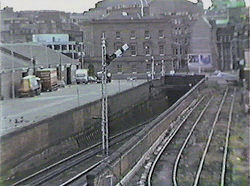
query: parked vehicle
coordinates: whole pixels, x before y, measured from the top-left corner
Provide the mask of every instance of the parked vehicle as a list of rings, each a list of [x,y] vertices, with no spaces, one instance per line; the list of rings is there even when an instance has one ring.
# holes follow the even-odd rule
[[[77,69],[76,72],[76,80],[77,84],[83,83],[87,84],[88,82],[88,69]]]
[[[48,91],[57,90],[58,88],[57,70],[54,68],[47,68],[45,69],[37,70],[36,72],[37,76],[41,79],[42,91]]]
[[[32,97],[36,95],[40,95],[41,91],[41,89],[40,78],[37,77],[32,75],[28,75],[30,76],[27,76],[23,78],[22,77],[21,83],[21,87],[18,89],[19,97],[30,96]]]
[[[97,83],[97,78],[92,76],[89,76],[88,78],[88,82],[91,83]]]
[[[98,84],[100,82],[101,84],[102,78],[102,72],[100,71],[101,72],[97,72],[97,77],[96,75],[97,79]],[[107,72],[107,83],[110,83],[112,79],[112,74],[109,72]]]

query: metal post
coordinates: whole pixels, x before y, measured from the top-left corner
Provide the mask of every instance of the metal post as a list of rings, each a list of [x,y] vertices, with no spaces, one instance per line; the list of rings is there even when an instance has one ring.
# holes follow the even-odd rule
[[[155,65],[154,60],[154,56],[152,56],[152,68],[151,77],[153,81],[154,79],[154,75],[155,71],[154,67]]]
[[[143,2],[144,1],[140,0],[141,4],[141,15],[143,18],[144,14],[144,7]]]
[[[161,68],[162,66],[161,73],[162,77],[165,76],[165,62],[166,61],[162,60],[162,64]]]
[[[46,53],[47,65],[47,69],[49,67],[49,63],[48,54],[48,48],[46,44]]]
[[[81,69],[83,69],[84,68],[83,63],[83,52],[81,52]]]
[[[231,39],[230,46],[230,68],[233,72],[233,49],[232,51],[233,47],[232,44],[233,46],[233,42]]]
[[[14,74],[15,70],[14,69],[14,55],[13,46],[12,48],[12,52],[11,50],[12,58],[12,77],[11,75],[12,81],[12,99],[15,99],[15,89]]]
[[[180,69],[181,63],[181,46],[179,42],[179,46],[178,59],[178,69]]]
[[[78,108],[80,105],[79,92],[79,88],[77,84],[77,94],[78,104]]]
[[[221,43],[221,58],[222,62],[221,67],[221,71],[224,71],[224,53],[223,40]]]
[[[103,156],[108,156],[109,144],[108,124],[108,113],[107,96],[107,87],[106,83],[107,81],[106,58],[106,47],[105,36],[103,33],[102,42],[102,124],[101,122],[102,130],[102,142]]]
[[[174,58],[172,58],[172,72],[174,69]]]
[[[121,91],[120,82],[120,78],[118,81],[119,91],[120,93]]]
[[[59,80],[62,80],[62,62],[61,55],[59,52]]]

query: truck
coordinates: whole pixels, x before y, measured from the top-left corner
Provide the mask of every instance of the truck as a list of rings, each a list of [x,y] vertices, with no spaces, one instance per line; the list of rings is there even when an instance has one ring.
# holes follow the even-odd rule
[[[40,95],[41,91],[41,89],[40,78],[37,77],[33,75],[28,75],[30,76],[26,76],[21,79],[20,89],[19,87],[18,91],[19,97],[30,96],[32,97],[36,95]]]
[[[55,68],[44,68],[46,69],[37,70],[36,73],[37,75],[41,80],[42,91],[48,91],[57,90],[58,86],[57,71]]]
[[[88,82],[88,71],[90,70],[86,69],[77,69],[76,72],[76,83],[78,84],[83,83],[87,84]]]

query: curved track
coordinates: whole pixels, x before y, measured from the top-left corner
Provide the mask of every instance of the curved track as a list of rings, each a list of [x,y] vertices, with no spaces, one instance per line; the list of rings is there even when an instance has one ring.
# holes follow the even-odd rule
[[[198,104],[189,112],[185,121],[181,122],[181,126],[177,127],[168,137],[168,140],[165,140],[165,144],[157,154],[153,161],[148,173],[147,182],[148,185],[187,185],[187,182],[181,180],[183,175],[178,176],[179,172],[178,169],[181,168],[185,171],[180,171],[188,176],[188,185],[197,185],[206,183],[206,171],[201,182],[200,179],[203,170],[211,169],[210,164],[211,160],[207,160],[205,164],[206,157],[209,152],[210,159],[215,151],[222,157],[216,159],[216,162],[220,162],[221,168],[217,168],[216,172],[220,171],[217,176],[217,178],[213,178],[211,182],[217,184],[224,185],[226,170],[226,161],[227,157],[231,123],[236,89],[232,95],[228,93],[232,91],[227,87],[218,106],[216,106],[213,95],[206,103],[203,109],[195,109],[198,105]],[[199,152],[197,152],[191,144],[191,139],[196,141],[201,130],[208,131],[209,133],[203,131],[202,137],[207,139],[206,143],[203,144],[200,148]],[[192,166],[184,163],[185,161],[189,162],[190,155],[186,155],[185,151],[189,152],[192,151],[198,156],[193,158],[195,160],[190,160]],[[159,175],[163,178],[165,173],[165,181],[168,180],[168,183],[157,180],[155,175]],[[207,116],[208,107],[210,111],[217,109],[216,114]],[[220,136],[219,145],[215,139],[211,140],[215,135]],[[187,118],[192,114],[196,120],[189,119]],[[167,168],[162,168],[163,162],[167,163]],[[220,152],[222,148],[223,145],[224,152],[222,156]],[[169,175],[172,175],[172,183],[169,179]],[[205,116],[210,119],[208,123],[206,121]],[[195,165],[197,168],[190,168]],[[201,151],[202,146],[205,148]],[[210,121],[212,125],[208,125]],[[178,180],[182,182],[178,184]],[[205,133],[208,137],[204,136]],[[196,116],[198,112],[198,118]],[[216,98],[218,101],[218,96]],[[186,127],[181,127],[183,125]]]

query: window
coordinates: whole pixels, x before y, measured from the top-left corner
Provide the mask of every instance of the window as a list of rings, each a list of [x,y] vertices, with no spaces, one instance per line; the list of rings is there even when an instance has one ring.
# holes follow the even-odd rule
[[[67,45],[62,45],[62,50],[67,50]]]
[[[117,71],[118,73],[122,73],[122,66],[123,65],[119,64],[117,66]]]
[[[60,46],[58,45],[54,45],[54,50],[60,50]]]
[[[149,71],[151,70],[151,64],[146,64],[146,70]]]
[[[150,56],[150,45],[148,44],[144,44],[144,48],[145,54],[146,56]]]
[[[163,30],[159,30],[159,38],[164,38],[164,31]]]
[[[135,31],[131,31],[130,36],[131,39],[136,39],[136,32]]]
[[[121,39],[121,34],[118,30],[116,33],[116,39]]]
[[[145,31],[145,39],[149,39],[150,38],[150,34],[149,31]]]
[[[132,72],[137,72],[137,69],[136,64],[133,64],[132,67]]]
[[[227,42],[227,36],[224,36],[224,42]]]
[[[178,55],[178,49],[175,49],[175,54]]]
[[[136,48],[136,44],[131,44],[130,46],[131,56],[136,56],[137,54]]]
[[[160,55],[164,55],[164,45],[159,45],[159,53]]]

